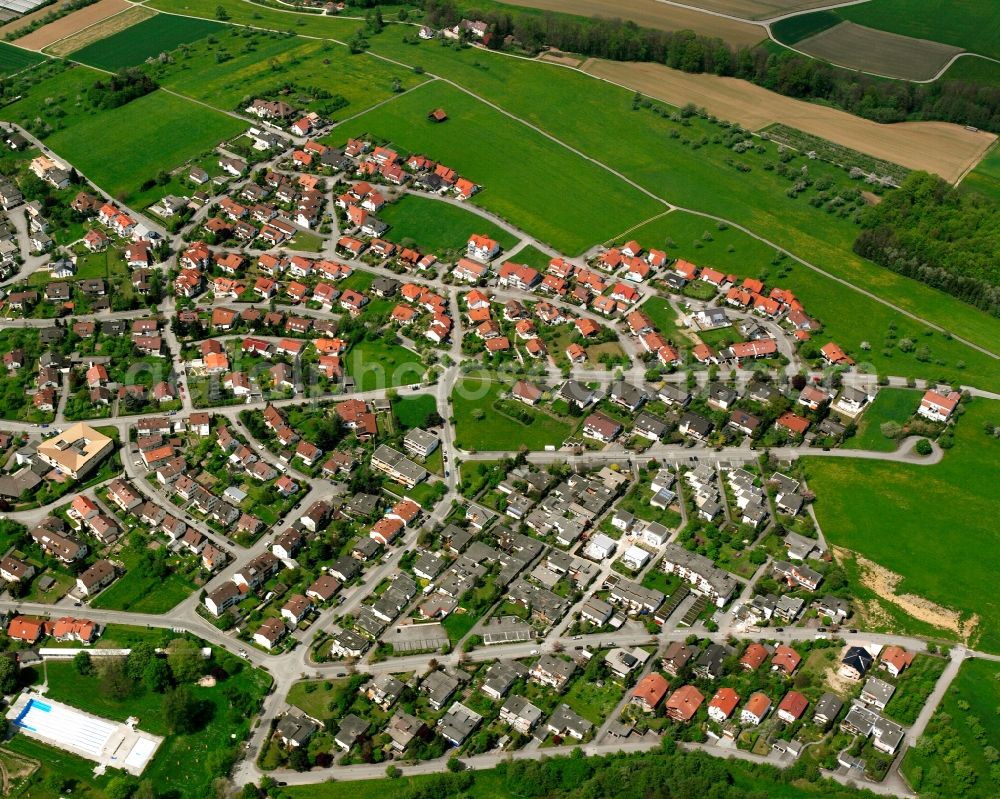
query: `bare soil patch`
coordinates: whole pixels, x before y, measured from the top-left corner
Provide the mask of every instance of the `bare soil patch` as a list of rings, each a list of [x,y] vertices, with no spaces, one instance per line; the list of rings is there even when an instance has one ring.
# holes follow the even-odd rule
[[[641,26],[669,31],[690,30],[702,35],[718,37],[736,47],[753,45],[768,37],[762,26],[753,23],[731,20],[692,9],[677,7],[653,0],[552,0],[516,0],[516,5],[579,16],[631,20]]]
[[[963,623],[960,612],[946,608],[918,595],[912,594],[897,594],[897,588],[902,579],[902,576],[856,553],[852,553],[858,566],[862,582],[882,599],[902,609],[909,615],[928,624],[955,632],[959,637],[968,642],[979,622],[978,616],[974,616],[967,622]],[[847,553],[839,548],[834,548],[834,553],[839,561]]]
[[[78,32],[104,19],[130,8],[130,4],[124,0],[100,0],[99,2],[81,9],[44,26],[19,39],[15,40],[15,44],[30,49],[40,50],[62,39]]]
[[[46,53],[58,56],[66,56],[88,45],[124,30],[138,23],[155,15],[154,11],[142,6],[135,6],[125,11],[105,19],[59,41],[45,49]]]
[[[991,133],[966,130],[963,126],[942,122],[912,122],[879,124],[839,110],[783,96],[738,79],[704,74],[687,74],[655,63],[615,62],[589,58],[582,68],[586,72],[678,107],[690,102],[723,119],[736,122],[751,130],[758,130],[771,124],[779,122],[863,153],[910,168],[930,171],[953,183],[978,163],[997,137]]]
[[[936,42],[913,38],[870,28],[846,21],[795,44],[795,48],[814,57],[846,67],[908,80],[929,80],[935,77],[952,57],[962,52],[961,48]]]
[[[583,62],[583,58],[558,51],[550,51],[542,53],[538,56],[538,60],[574,67],[579,67]]]
[[[726,14],[750,20],[770,19],[795,12],[819,8],[830,4],[830,0],[681,0],[684,5],[694,6],[707,10]]]

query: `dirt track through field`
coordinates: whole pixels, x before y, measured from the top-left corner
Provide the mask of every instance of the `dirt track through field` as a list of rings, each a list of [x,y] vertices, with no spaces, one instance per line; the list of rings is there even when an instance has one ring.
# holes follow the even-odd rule
[[[910,80],[924,81],[933,79],[954,56],[962,52],[961,48],[936,42],[913,38],[861,26],[851,22],[843,22],[797,43],[795,48],[816,58],[854,69],[861,69],[871,73]]]
[[[46,25],[19,39],[15,40],[15,44],[30,49],[40,50],[60,40],[113,15],[121,12],[131,6],[126,0],[99,0],[99,2],[76,11]]]
[[[778,122],[866,154],[910,168],[930,171],[954,183],[971,167],[979,162],[996,137],[991,133],[970,131],[958,125],[942,122],[908,122],[883,125],[831,108],[783,96],[741,80],[704,74],[687,74],[658,64],[617,62],[589,59],[581,66],[584,71],[676,106],[690,102],[723,119],[736,122],[753,131]]]
[[[799,11],[814,9],[830,5],[832,0],[678,0],[681,4],[751,20],[768,19]]]
[[[651,0],[516,0],[516,5],[586,17],[616,18],[631,20],[641,26],[669,31],[690,30],[702,35],[718,37],[736,47],[755,45],[767,38],[764,28],[755,24],[726,19],[690,9],[682,8]]]
[[[58,56],[66,56],[88,45],[124,30],[157,14],[153,10],[140,6],[135,6],[125,11],[107,18],[80,31],[58,41],[45,49],[46,53]]]

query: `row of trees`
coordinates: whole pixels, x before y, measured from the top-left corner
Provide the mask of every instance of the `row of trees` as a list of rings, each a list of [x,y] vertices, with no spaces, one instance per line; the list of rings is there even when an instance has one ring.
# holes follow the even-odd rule
[[[852,113],[881,122],[923,119],[943,120],[1000,132],[1000,87],[959,80],[939,80],[927,85],[879,79],[833,66],[790,51],[775,52],[761,45],[735,49],[719,38],[700,36],[690,31],[662,31],[643,28],[630,21],[587,19],[567,15],[493,10],[459,9],[453,0],[424,0],[425,17],[432,26],[452,26],[464,18],[482,19],[490,24],[493,35],[488,46],[499,49],[513,44],[535,54],[547,46],[585,55],[621,61],[652,61],[691,73],[705,72],[741,78],[788,96],[828,101]]]
[[[938,178],[926,173],[912,173],[897,190],[886,196],[880,204],[867,208],[861,215],[862,231],[853,245],[856,253],[894,271],[926,283],[996,316],[1000,316],[1000,207],[991,199],[975,193],[959,191]]]

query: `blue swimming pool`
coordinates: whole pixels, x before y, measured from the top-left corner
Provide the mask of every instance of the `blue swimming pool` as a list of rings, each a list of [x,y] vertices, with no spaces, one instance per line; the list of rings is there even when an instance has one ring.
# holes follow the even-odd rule
[[[32,731],[37,731],[36,728],[25,722],[26,716],[33,710],[37,712],[51,713],[52,706],[40,700],[35,699],[31,699],[14,720],[15,726]]]

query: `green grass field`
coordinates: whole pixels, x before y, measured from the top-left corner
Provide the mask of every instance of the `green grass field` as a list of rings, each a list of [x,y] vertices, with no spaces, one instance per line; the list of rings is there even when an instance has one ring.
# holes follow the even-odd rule
[[[961,80],[995,86],[1000,85],[1000,63],[971,55],[966,55],[955,61],[942,76],[942,80]]]
[[[771,28],[772,34],[778,41],[790,45],[794,44],[839,24],[843,20],[833,11],[821,11],[816,13],[790,17],[773,24]]]
[[[845,448],[891,452],[897,450],[897,441],[884,436],[880,431],[880,425],[891,420],[901,424],[910,418],[915,412],[920,400],[920,392],[907,389],[891,388],[884,388],[879,391],[870,407],[865,411],[858,422],[856,435],[845,442]]]
[[[966,189],[976,191],[1000,203],[1000,147],[995,144],[983,160],[963,179],[961,186]]]
[[[530,450],[542,450],[547,445],[559,446],[572,430],[571,425],[540,410],[530,409],[518,403],[534,420],[529,424],[525,424],[496,410],[493,405],[500,393],[510,388],[504,384],[494,381],[485,386],[480,380],[466,379],[458,382],[452,395],[456,432],[456,443],[459,448],[479,451],[500,450],[513,450],[522,444]],[[482,418],[476,419],[477,411],[482,411]]]
[[[668,338],[677,331],[677,315],[667,299],[657,296],[653,296],[646,300],[639,309],[646,314],[661,333]]]
[[[837,9],[835,13],[842,18],[870,27],[916,38],[942,42],[995,58],[1000,58],[1000,25],[984,24],[988,20],[996,22],[997,6],[992,0],[873,0],[866,3]]]
[[[11,75],[46,60],[45,56],[39,53],[22,49],[4,42],[0,42],[0,77]]]
[[[401,244],[415,246],[423,253],[430,252],[440,255],[458,251],[464,253],[470,235],[476,233],[485,234],[499,242],[505,251],[510,249],[519,241],[501,227],[471,211],[442,202],[414,195],[408,195],[382,209],[379,213],[380,218],[392,226],[385,238]]]
[[[141,64],[148,58],[173,50],[182,44],[188,44],[208,36],[225,30],[225,26],[218,22],[164,14],[158,14],[131,27],[88,45],[72,53],[69,57],[74,60],[95,67],[112,71],[125,67]]]
[[[409,385],[420,382],[425,371],[425,366],[416,353],[400,345],[390,345],[380,341],[362,341],[352,347],[345,357],[345,365],[347,373],[356,379],[358,391],[368,391],[380,388]]]
[[[272,96],[286,83],[302,91],[303,101],[295,100],[299,93],[293,92],[287,100],[298,108],[325,112],[324,104],[339,94],[347,103],[333,112],[334,118],[344,118],[392,96],[394,78],[404,90],[427,79],[408,70],[369,57],[349,55],[348,49],[328,41],[310,40],[273,33],[255,32],[229,27],[216,37],[197,42],[183,52],[176,53],[174,63],[154,66],[152,73],[163,86],[221,109],[235,110],[259,95]],[[221,51],[229,57],[221,67],[217,60]],[[318,99],[324,92],[328,99]]]
[[[165,579],[160,581],[153,578],[139,575],[135,570],[130,570],[96,598],[91,604],[96,608],[128,611],[138,613],[165,613],[181,602],[194,590],[195,586],[184,577],[176,573],[172,573]]]
[[[563,252],[576,255],[596,243],[606,240],[663,208],[607,171],[590,163],[548,139],[451,86],[437,80],[357,118],[328,138],[333,143],[342,144],[346,137],[366,133],[375,138],[383,138],[406,152],[419,152],[444,163],[483,187],[471,200]],[[436,124],[426,119],[428,108],[443,107],[450,117],[444,124]]]
[[[965,660],[920,741],[931,740],[936,744],[936,750],[921,745],[907,751],[901,767],[911,786],[922,794],[942,796],[963,796],[972,799],[991,799],[1000,793],[1000,778],[995,765],[995,756],[986,752],[987,746],[995,747],[1000,738],[1000,715],[996,711],[1000,704],[1000,664],[979,660]],[[972,719],[977,721],[977,730],[972,727]]]
[[[118,108],[95,112],[78,99],[101,75],[87,67],[76,67],[42,81],[28,95],[4,108],[5,117],[30,127],[37,117],[53,120],[59,127],[44,141],[55,153],[68,160],[84,174],[115,197],[130,198],[146,179],[154,178],[159,171],[172,169],[191,157],[244,130],[245,123],[166,92],[156,91]],[[57,118],[51,111],[59,107],[66,115]]]
[[[399,398],[393,405],[393,410],[400,425],[408,428],[425,427],[430,414],[436,412],[436,402],[434,396],[430,394],[418,394]]]
[[[523,264],[531,267],[543,272],[547,269],[551,260],[551,256],[531,245],[527,245],[517,252],[517,254],[513,260],[517,263]]]
[[[1000,462],[1000,439],[984,434],[983,424],[1000,422],[1000,403],[981,399],[972,401],[957,425],[954,448],[948,451],[940,464],[931,467],[876,461],[813,458],[805,460],[810,489],[817,495],[815,509],[826,538],[834,545],[849,548],[903,576],[896,593],[913,593],[960,612],[967,619],[976,613],[980,620],[970,642],[992,653],[1000,651],[1000,598],[981,587],[992,584],[994,560],[983,553],[995,553],[1000,545],[1000,529],[996,524],[996,464]]]

